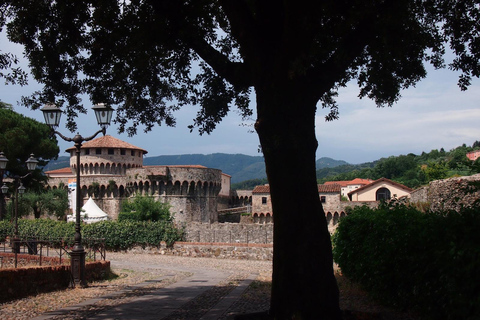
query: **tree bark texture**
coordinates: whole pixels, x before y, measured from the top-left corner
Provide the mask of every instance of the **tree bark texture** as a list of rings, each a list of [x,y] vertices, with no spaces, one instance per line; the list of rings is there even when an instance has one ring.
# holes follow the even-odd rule
[[[319,198],[316,179],[315,156],[318,143],[315,136],[315,119],[316,99],[297,91],[294,86],[279,88],[263,88],[256,87],[258,119],[255,127],[259,136],[265,161],[271,196],[274,222],[274,243],[272,293],[270,314],[276,319],[341,319],[338,288],[333,271],[332,247],[325,217]]]

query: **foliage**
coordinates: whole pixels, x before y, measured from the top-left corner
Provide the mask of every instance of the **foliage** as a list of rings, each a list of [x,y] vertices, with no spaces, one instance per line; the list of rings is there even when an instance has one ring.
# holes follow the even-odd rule
[[[166,221],[149,222],[125,221],[104,221],[96,223],[82,225],[82,236],[84,240],[89,239],[105,239],[106,247],[107,250],[125,250],[137,246],[159,246],[161,241],[165,241],[168,246],[172,246],[175,241],[183,240],[184,236],[184,230],[175,226],[172,222]],[[67,243],[72,244],[73,242],[75,231],[74,223],[47,219],[26,220],[20,219],[18,223],[20,238],[25,239],[32,238],[56,241],[60,244],[62,238]],[[13,224],[8,221],[0,221],[0,240],[4,240],[8,236],[13,234]]]
[[[122,221],[165,221],[172,222],[172,217],[170,211],[171,206],[167,203],[163,203],[155,200],[152,196],[143,196],[138,194],[132,199],[128,199],[122,202],[122,208],[117,220]]]
[[[275,215],[276,239],[289,239],[275,243],[271,311],[273,317],[339,319],[338,292],[332,270],[328,232],[323,219],[313,219],[321,206],[315,181],[315,154],[318,143],[315,133],[315,115],[318,106],[328,109],[326,120],[338,119],[339,112],[336,98],[340,89],[355,80],[359,87],[359,97],[373,99],[378,106],[392,106],[400,97],[401,90],[411,87],[426,76],[425,62],[437,68],[444,67],[445,47],[452,48],[454,59],[448,66],[459,73],[459,87],[466,90],[472,77],[480,76],[479,21],[480,8],[476,2],[420,1],[293,1],[238,0],[234,1],[114,1],[32,1],[4,1],[1,5],[6,18],[0,21],[0,28],[7,22],[8,40],[22,44],[34,78],[44,85],[42,91],[22,101],[33,108],[52,102],[65,107],[70,130],[77,128],[73,117],[86,110],[80,103],[80,96],[87,94],[94,103],[103,102],[118,106],[116,116],[121,130],[133,135],[141,124],[148,131],[156,125],[175,125],[174,112],[184,106],[197,105],[199,109],[190,130],[197,128],[200,134],[212,132],[234,107],[245,118],[251,117],[250,93],[255,90],[257,118],[255,124],[265,161]],[[291,183],[297,181],[298,188],[292,194]],[[294,209],[299,219],[290,219]]]
[[[267,184],[268,182],[269,181],[265,178],[261,179],[253,179],[247,180],[237,183],[231,185],[231,189],[234,190],[252,190],[256,187],[255,186]]]
[[[480,225],[480,209],[465,209],[460,213],[453,212],[424,214],[411,207],[398,205],[385,205],[377,209],[370,209],[366,207],[357,207],[346,217],[340,221],[333,239],[335,260],[348,278],[358,282],[378,299],[401,308],[416,309],[433,319],[477,319],[480,315],[480,293],[477,288],[480,278],[478,271],[480,267],[480,236],[478,232]]]
[[[68,199],[68,191],[62,188],[55,188],[57,189],[46,190],[36,193],[32,192],[28,192],[23,195],[21,201],[22,205],[21,216],[29,214],[33,212],[35,218],[39,219],[42,215],[55,217],[60,220],[64,219],[69,206]]]
[[[317,178],[320,184],[328,181],[352,180],[356,178],[372,179],[375,180],[384,177],[395,181],[405,185],[411,188],[416,188],[435,180],[448,178],[455,176],[464,176],[480,173],[480,161],[471,162],[466,156],[466,153],[473,150],[473,146],[469,147],[464,144],[449,151],[434,149],[427,153],[423,151],[421,155],[416,155],[411,153],[407,155],[393,156],[386,158],[382,158],[374,162],[357,165],[346,165],[334,168],[326,168],[321,170],[317,170]]]

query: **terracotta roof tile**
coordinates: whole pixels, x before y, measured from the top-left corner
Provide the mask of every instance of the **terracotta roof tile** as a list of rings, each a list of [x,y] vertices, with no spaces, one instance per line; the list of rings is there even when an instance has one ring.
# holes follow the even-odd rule
[[[57,169],[44,172],[46,173],[44,174],[51,174],[70,173],[70,174],[72,173],[72,169],[70,167],[66,167],[66,168]]]
[[[351,181],[328,181],[324,183],[324,185],[328,185],[337,184],[343,187],[346,187],[349,183]]]
[[[325,185],[325,184],[323,185],[318,185],[318,192],[321,193],[331,193],[340,192],[341,190],[341,185],[337,184],[331,184]]]
[[[141,150],[145,155],[148,152],[144,149],[140,148],[109,135],[106,135],[86,142],[82,144],[82,149],[87,148],[108,148],[127,149]],[[65,151],[70,151],[76,149],[72,146]]]
[[[253,189],[252,194],[255,193],[270,193],[270,188],[268,184],[266,185],[261,185],[257,186]]]
[[[365,185],[348,193],[348,195],[354,194],[355,193],[359,191],[361,191],[374,186],[377,184],[384,182],[386,182],[405,190],[409,192],[413,191],[414,190],[404,185],[391,180],[386,178],[381,178],[379,179],[374,181],[367,185]]]
[[[328,185],[318,185],[318,192],[321,193],[329,193],[340,192],[341,190],[341,186],[337,184],[330,184]],[[257,186],[253,189],[252,194],[255,193],[270,193],[270,189],[269,185],[261,185]]]

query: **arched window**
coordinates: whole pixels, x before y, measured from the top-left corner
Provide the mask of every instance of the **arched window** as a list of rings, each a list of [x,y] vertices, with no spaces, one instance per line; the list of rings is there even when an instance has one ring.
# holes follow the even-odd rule
[[[389,200],[391,198],[391,194],[389,189],[385,188],[381,188],[377,190],[376,195],[376,199],[377,201],[384,200]]]

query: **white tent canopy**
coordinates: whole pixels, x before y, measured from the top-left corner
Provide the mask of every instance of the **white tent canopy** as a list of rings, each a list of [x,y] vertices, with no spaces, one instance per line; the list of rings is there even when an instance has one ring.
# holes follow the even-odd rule
[[[108,220],[108,215],[99,208],[91,197],[90,196],[88,200],[84,205],[80,213],[81,217],[81,220],[85,222],[86,223],[92,223],[101,221]],[[71,222],[76,220],[74,215],[68,215],[67,217],[67,221]]]

